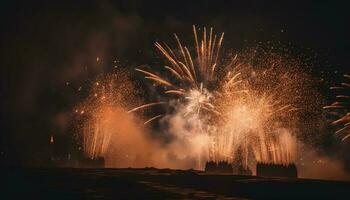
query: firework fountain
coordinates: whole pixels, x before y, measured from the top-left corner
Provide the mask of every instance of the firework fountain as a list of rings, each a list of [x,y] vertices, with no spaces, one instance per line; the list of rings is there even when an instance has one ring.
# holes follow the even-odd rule
[[[136,101],[134,87],[128,78],[126,72],[119,71],[111,75],[100,75],[93,83],[90,90],[88,98],[76,107],[75,111],[76,117],[80,122],[77,128],[79,133],[83,133],[78,135],[85,158],[89,160],[99,160],[104,158],[110,151],[112,142],[117,136],[121,139],[123,135],[122,132],[126,130],[120,124],[125,122],[126,118],[121,116],[126,115],[128,106],[132,105],[132,103]]]

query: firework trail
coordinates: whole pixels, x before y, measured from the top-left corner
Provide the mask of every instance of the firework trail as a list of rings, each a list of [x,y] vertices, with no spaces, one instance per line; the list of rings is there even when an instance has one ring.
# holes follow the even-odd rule
[[[145,79],[151,80],[158,85],[163,86],[164,92],[165,95],[169,95],[171,99],[177,98],[181,98],[188,101],[186,115],[192,114],[199,115],[202,110],[205,110],[211,112],[216,112],[214,106],[209,102],[213,97],[208,90],[208,86],[212,81],[216,79],[215,73],[217,69],[224,33],[223,33],[218,37],[215,33],[214,35],[212,27],[208,33],[206,28],[204,28],[202,38],[201,39],[197,32],[197,28],[193,26],[195,53],[191,53],[187,47],[182,45],[181,41],[177,35],[174,35],[177,45],[177,49],[176,51],[164,43],[155,42],[155,46],[161,53],[169,64],[164,67],[171,76],[171,80],[157,74],[157,72],[145,70],[137,68],[136,71],[143,73],[145,75]],[[155,102],[150,104],[142,105],[129,111],[132,112],[165,103],[163,102]],[[149,123],[151,121],[162,117],[162,115],[158,115],[146,121]]]
[[[326,106],[325,105],[324,109],[335,111],[336,112],[331,112],[334,114],[339,118],[332,122],[333,125],[337,126],[341,126],[341,128],[336,131],[336,134],[342,134],[342,141],[346,140],[346,139],[350,138],[350,114],[349,110],[350,102],[350,96],[346,93],[349,93],[350,89],[350,76],[348,75],[344,75],[344,79],[345,78],[347,82],[343,82],[340,86],[329,88],[332,90],[336,90],[338,94],[337,96],[336,94],[336,101],[331,104],[332,105]]]

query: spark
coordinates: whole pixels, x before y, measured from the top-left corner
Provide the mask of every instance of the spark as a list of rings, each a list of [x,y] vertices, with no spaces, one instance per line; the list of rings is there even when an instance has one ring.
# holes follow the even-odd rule
[[[145,125],[149,123],[154,120],[164,116],[165,115],[161,114],[156,116],[155,116],[144,122],[144,126]]]
[[[155,103],[150,103],[142,105],[138,107],[136,107],[128,111],[128,113],[134,112],[138,110],[154,106],[163,104],[166,102],[153,102]]]

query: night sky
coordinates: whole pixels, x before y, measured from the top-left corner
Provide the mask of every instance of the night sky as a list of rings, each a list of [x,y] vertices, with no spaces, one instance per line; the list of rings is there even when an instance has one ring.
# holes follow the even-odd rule
[[[321,79],[319,87],[327,102],[331,102],[333,93],[329,92],[328,87],[341,81],[342,74],[350,72],[349,6],[339,1],[309,1],[269,2],[257,0],[235,1],[212,1],[111,1],[104,0],[94,2],[90,1],[28,1],[1,1],[0,11],[1,17],[0,45],[1,49],[1,86],[0,90],[1,106],[1,133],[0,138],[1,162],[22,165],[43,165],[48,157],[50,135],[55,135],[58,141],[58,152],[64,153],[74,145],[69,135],[71,124],[70,114],[74,105],[85,94],[76,95],[76,89],[94,79],[98,74],[112,72],[115,65],[123,66],[131,70],[136,66],[145,64],[150,65],[159,63],[159,56],[154,49],[154,42],[172,40],[172,33],[176,32],[185,40],[191,40],[191,25],[214,27],[217,32],[225,32],[225,42],[223,46],[227,49],[240,50],[262,44],[278,44],[287,48],[292,55],[303,58],[311,67],[311,72],[315,79]],[[350,143],[339,145],[328,127],[321,135],[322,140],[315,145],[325,149],[334,149],[336,144],[345,150]],[[338,150],[340,156],[349,163],[349,158],[342,155],[344,150]],[[96,63],[96,57],[100,57],[100,62]]]

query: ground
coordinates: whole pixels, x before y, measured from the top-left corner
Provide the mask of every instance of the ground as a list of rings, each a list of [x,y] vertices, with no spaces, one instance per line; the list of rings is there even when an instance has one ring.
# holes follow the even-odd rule
[[[0,193],[0,199],[17,199],[21,198],[32,199],[142,199],[277,199],[335,199],[346,198],[350,189],[350,182],[316,180],[302,179],[266,178],[251,176],[242,176],[223,174],[206,174],[200,171],[188,170],[178,170],[147,168],[141,169],[100,169],[54,168],[41,169],[35,168],[4,168],[2,172],[5,182],[4,192]]]

